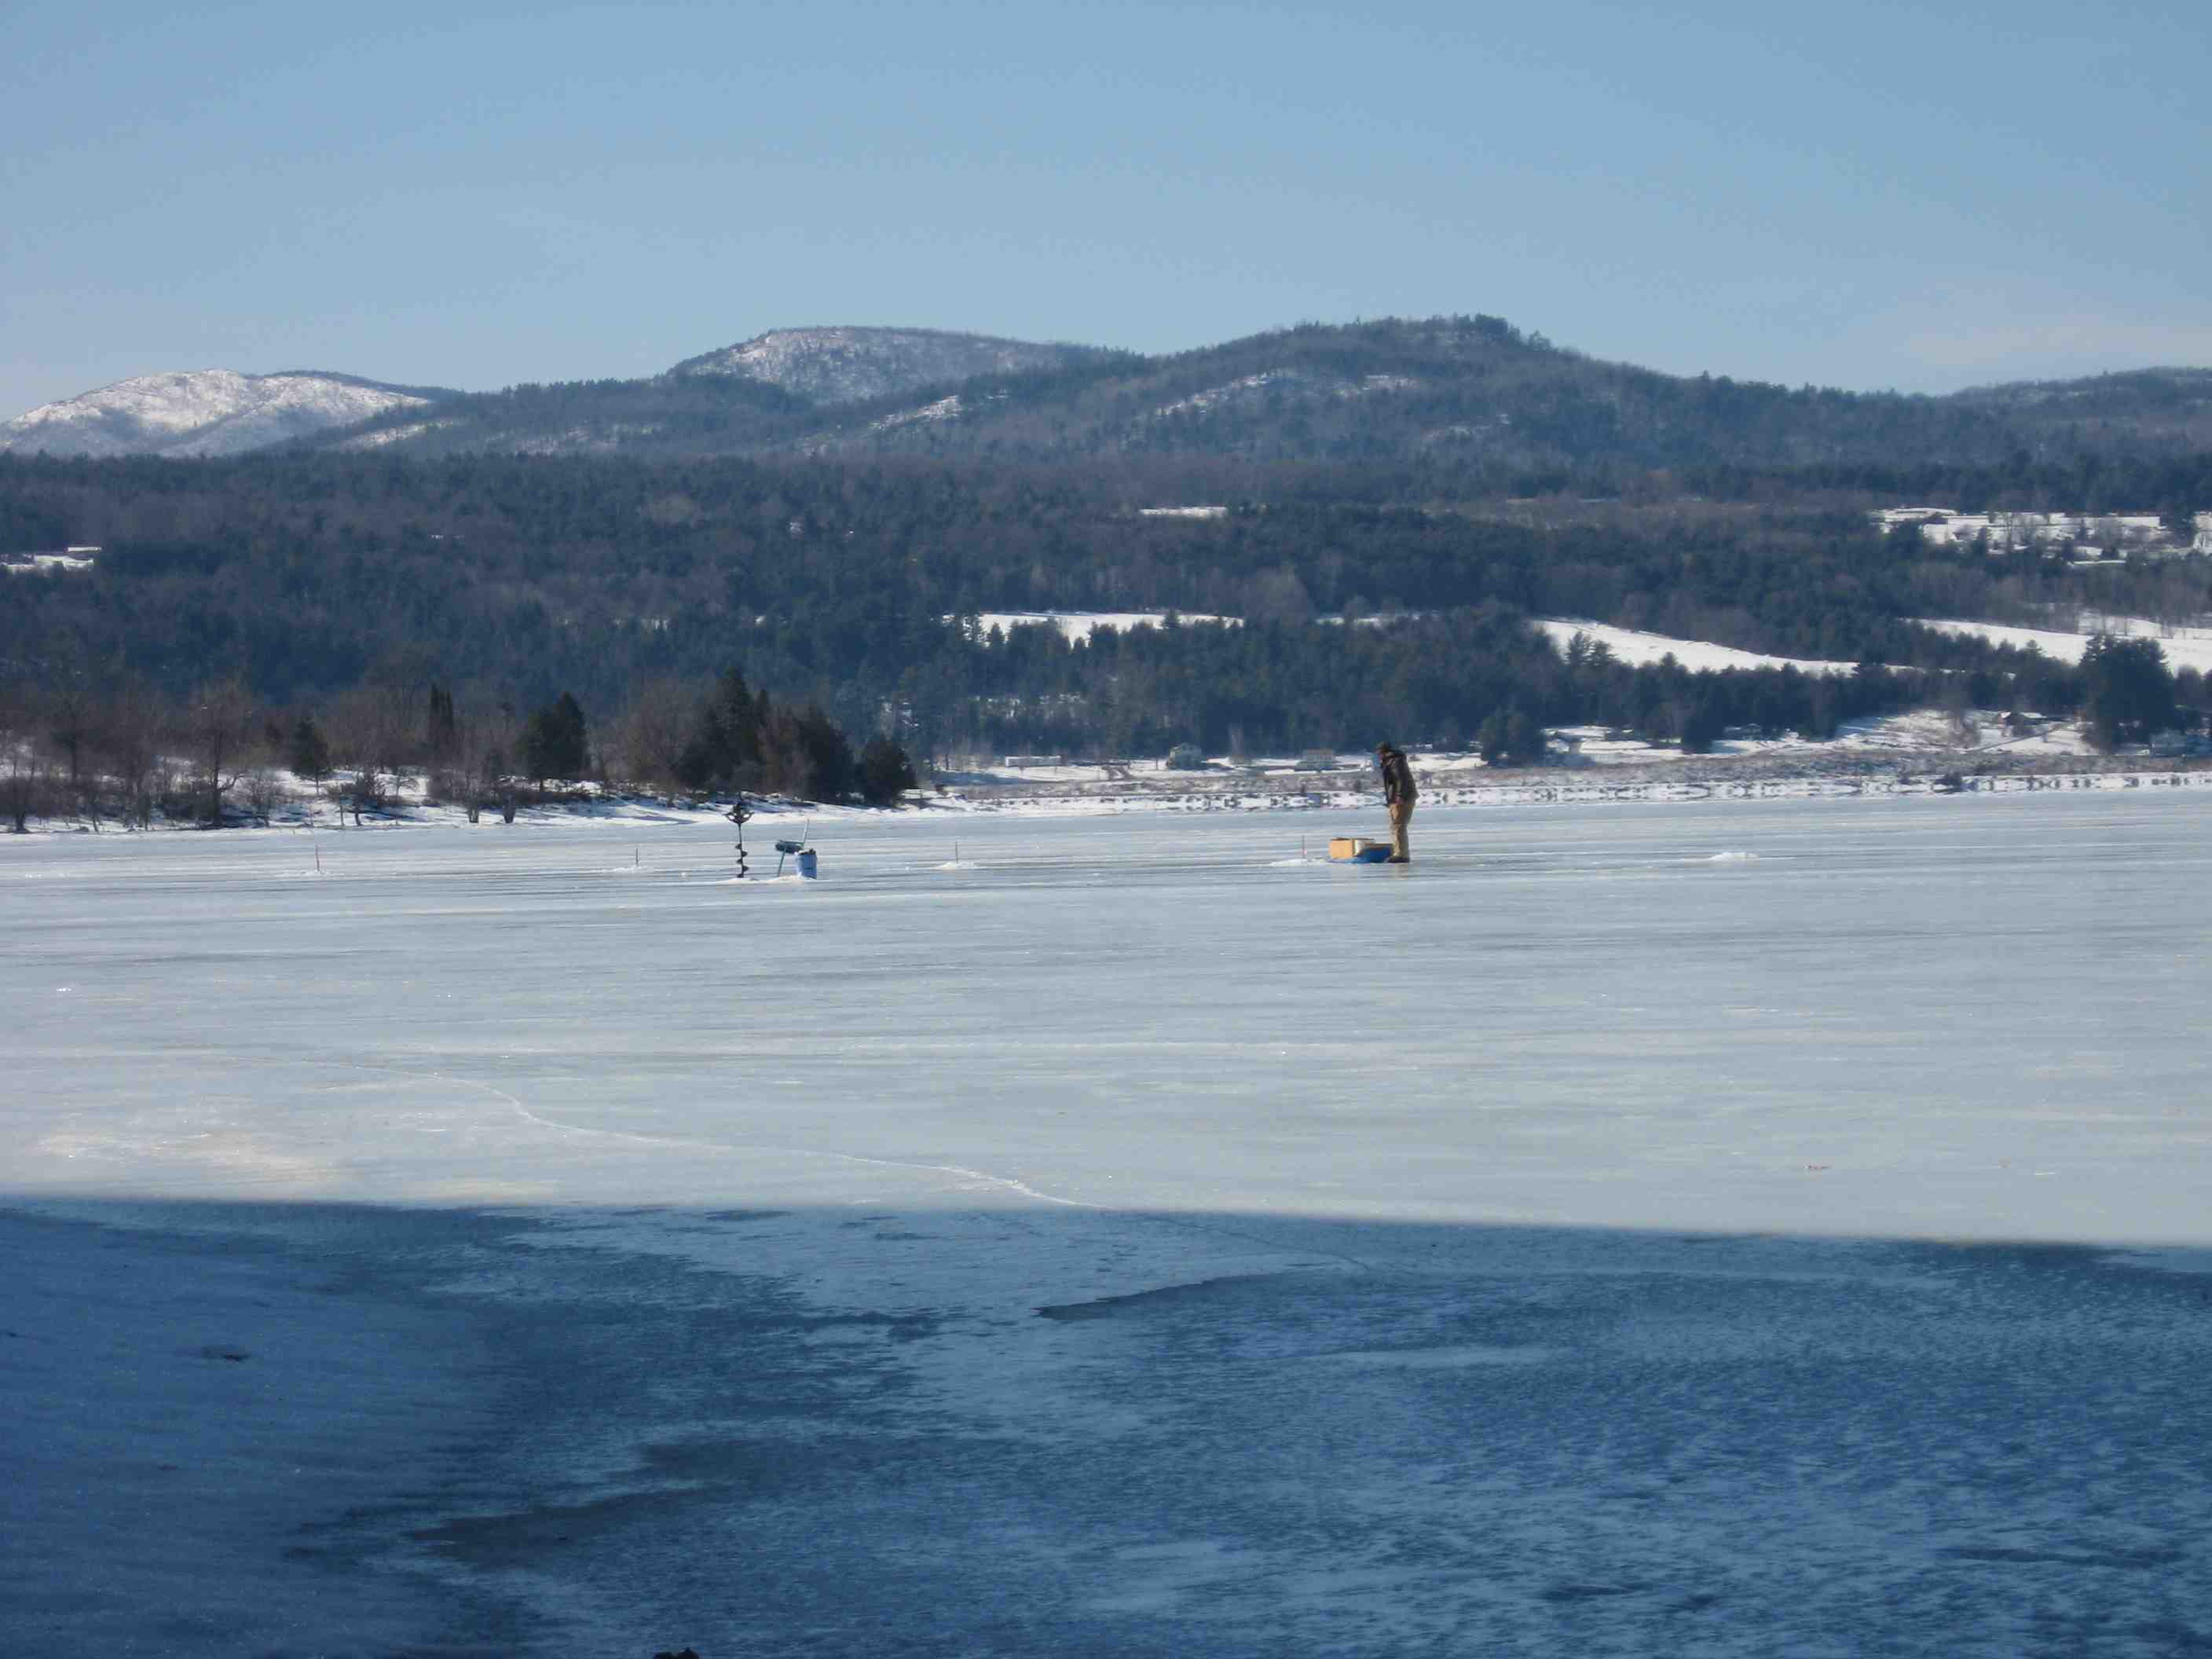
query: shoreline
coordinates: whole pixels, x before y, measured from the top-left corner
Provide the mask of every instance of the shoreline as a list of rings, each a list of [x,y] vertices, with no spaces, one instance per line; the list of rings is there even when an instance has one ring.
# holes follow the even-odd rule
[[[1970,770],[1957,757],[1939,754],[1828,765],[1810,770],[1753,757],[1735,763],[1671,763],[1632,769],[1529,769],[1505,782],[1452,784],[1431,775],[1421,781],[1420,805],[1425,808],[1866,797],[1919,794],[2013,793],[2045,791],[2212,788],[2212,765],[2148,767],[2121,762],[2033,763],[2012,769]],[[1334,789],[1256,787],[1249,782],[1222,778],[1162,788],[1051,785],[969,786],[959,793],[960,810],[1090,812],[1129,810],[1340,810],[1372,807],[1380,802],[1380,787]]]
[[[1812,765],[1771,755],[1683,758],[1595,766],[1516,769],[1489,782],[1455,782],[1454,777],[1492,776],[1488,772],[1430,773],[1420,779],[1423,807],[1474,807],[2025,793],[2149,788],[2169,790],[2212,789],[2212,759],[2196,757],[2154,764],[2148,757],[2050,757],[2026,759],[1966,751],[1936,750],[1827,757]],[[963,781],[885,808],[798,801],[748,799],[757,818],[801,817],[827,822],[915,814],[1073,816],[1131,811],[1361,810],[1380,803],[1380,786],[1339,776],[1332,784],[1279,775],[1191,774],[1168,781],[1119,779],[1092,782]],[[647,794],[609,794],[587,800],[540,804],[523,808],[512,825],[489,820],[479,828],[726,826],[727,801],[678,802]],[[366,823],[347,824],[343,811],[221,824],[220,831],[354,834],[469,824],[461,809],[425,806],[388,811]],[[161,822],[143,827],[74,819],[41,819],[19,835],[0,835],[0,845],[76,835],[206,834],[211,826]]]
[[[1933,750],[1832,754],[1814,759],[1768,753],[1522,769],[1417,772],[1422,808],[1509,806],[2014,793],[2146,787],[2179,789],[2212,787],[2212,760],[2198,757],[2160,763],[2150,756],[2016,756],[2002,752]],[[1310,781],[1290,775],[1187,775],[1169,781],[1153,777],[1097,783],[963,783],[926,806],[978,813],[1081,814],[1133,811],[1316,811],[1371,809],[1381,804],[1380,785],[1364,774],[1338,774]]]

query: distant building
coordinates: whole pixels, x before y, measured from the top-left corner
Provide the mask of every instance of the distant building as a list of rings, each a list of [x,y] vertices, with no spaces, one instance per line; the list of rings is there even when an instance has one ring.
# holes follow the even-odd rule
[[[2032,546],[2051,546],[2070,542],[2080,555],[2123,560],[2133,554],[2160,558],[2195,551],[2212,551],[2212,514],[2197,514],[2195,536],[2186,541],[2166,528],[2156,514],[2099,514],[2028,511],[1996,511],[1970,514],[1943,507],[1908,506],[1879,509],[1869,516],[1886,532],[1906,526],[1917,526],[1923,541],[1933,545],[1957,545],[1984,538],[1991,555],[2002,555]]]
[[[101,549],[97,545],[69,546],[64,550],[41,551],[0,555],[0,568],[10,574],[87,569],[95,566]]]

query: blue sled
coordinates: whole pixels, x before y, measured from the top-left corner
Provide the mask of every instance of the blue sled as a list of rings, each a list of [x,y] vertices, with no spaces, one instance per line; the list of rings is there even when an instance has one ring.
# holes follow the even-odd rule
[[[1328,854],[1331,862],[1376,863],[1386,861],[1393,852],[1391,843],[1356,837],[1339,837],[1330,841]]]

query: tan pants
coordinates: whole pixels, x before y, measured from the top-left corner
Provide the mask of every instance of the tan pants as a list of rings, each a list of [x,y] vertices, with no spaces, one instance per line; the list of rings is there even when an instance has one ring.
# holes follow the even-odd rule
[[[1395,858],[1409,860],[1408,826],[1415,802],[1402,800],[1389,804],[1387,810],[1392,830],[1393,854]]]

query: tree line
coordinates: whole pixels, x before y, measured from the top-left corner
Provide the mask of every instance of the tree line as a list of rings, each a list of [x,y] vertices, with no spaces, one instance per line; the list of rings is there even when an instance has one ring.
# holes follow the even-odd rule
[[[2065,715],[2086,706],[2082,671],[1916,627],[1912,617],[1958,617],[2070,627],[2081,610],[2189,620],[2212,608],[2212,561],[2193,556],[2077,571],[2057,548],[1997,555],[1878,530],[1849,493],[1702,500],[1648,476],[1624,496],[1383,499],[1419,481],[1395,467],[1248,467],[1207,457],[1066,467],[874,462],[636,462],[488,456],[412,462],[371,453],[196,462],[0,460],[0,548],[98,544],[95,568],[0,580],[0,698],[21,711],[61,696],[112,709],[116,728],[171,729],[224,680],[288,731],[305,714],[382,772],[413,742],[429,772],[465,725],[525,778],[564,775],[520,757],[525,728],[564,696],[591,714],[592,752],[665,787],[735,781],[821,795],[856,788],[821,730],[886,739],[917,758],[1042,749],[1122,757],[1195,741],[1212,751],[1370,745],[1375,735],[1470,745],[1528,726],[1594,721],[1695,743],[1714,723],[1811,732],[1913,698]],[[1579,617],[1770,653],[1880,665],[1887,677],[1717,677],[1564,660],[1524,627],[1528,617]],[[1037,629],[994,639],[974,618],[994,611],[1170,610],[1239,617],[1243,625],[1099,633],[1079,647]],[[708,744],[683,760],[701,707],[732,664],[776,693],[757,755]],[[1160,517],[1142,508],[1212,499],[1217,517]],[[2202,692],[2185,675],[2172,681],[2185,725]],[[75,730],[76,719],[39,714],[20,730]],[[47,744],[55,767],[76,775],[70,744]]]
[[[1672,659],[1632,666],[1587,633],[1557,648],[1516,612],[1496,605],[1375,625],[1168,623],[1068,641],[1052,625],[986,629],[974,617],[941,629],[945,653],[906,672],[874,708],[872,732],[858,746],[819,704],[779,702],[732,665],[710,679],[651,678],[597,723],[568,690],[534,709],[471,702],[445,684],[374,679],[319,707],[284,710],[259,701],[234,673],[167,702],[142,681],[78,668],[0,696],[0,808],[20,830],[33,814],[135,823],[267,817],[283,802],[284,771],[361,814],[382,808],[402,778],[420,775],[428,798],[513,817],[520,801],[593,782],[722,799],[741,792],[887,805],[921,782],[913,756],[939,763],[975,753],[1057,751],[1092,759],[1164,753],[1183,743],[1234,756],[1369,748],[1379,736],[1479,752],[1494,766],[1541,764],[1550,727],[1596,725],[1704,753],[1732,732],[1828,738],[1846,720],[1933,704],[1958,714],[1991,709],[2021,726],[2034,716],[2081,716],[2106,749],[2204,725],[2208,688],[2197,670],[2171,671],[2155,639],[2094,638],[2079,665],[1974,640],[1948,641],[1957,665],[1939,671],[1863,661],[1850,673],[1810,673],[1792,666],[1692,671]]]
[[[778,795],[813,801],[889,805],[920,784],[910,758],[893,739],[877,733],[858,749],[817,705],[787,706],[750,687],[735,668],[690,694],[665,681],[649,688],[599,729],[571,692],[526,713],[505,703],[477,709],[438,683],[414,689],[387,683],[358,688],[323,708],[286,711],[261,703],[235,673],[205,681],[180,701],[165,701],[142,682],[71,672],[39,687],[9,686],[0,698],[0,815],[19,833],[34,815],[145,828],[156,820],[212,826],[240,817],[264,823],[305,790],[334,800],[356,820],[386,808],[409,781],[419,779],[427,805],[461,805],[472,823],[490,809],[512,822],[521,803],[569,795],[586,785],[687,790],[696,796]]]

